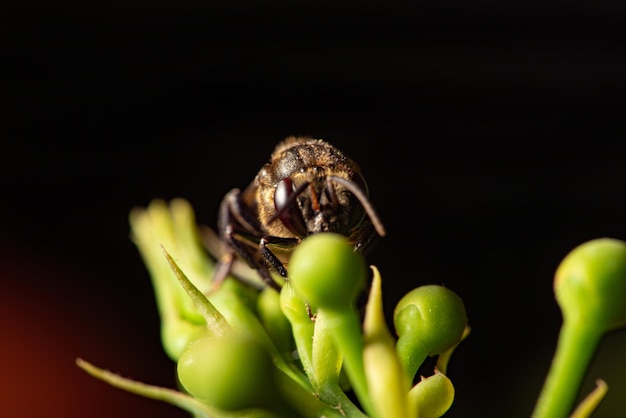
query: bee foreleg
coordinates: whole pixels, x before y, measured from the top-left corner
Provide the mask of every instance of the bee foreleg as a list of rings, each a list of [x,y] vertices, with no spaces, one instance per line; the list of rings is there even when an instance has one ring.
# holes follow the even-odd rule
[[[262,263],[258,256],[245,239],[234,233],[232,227],[225,228],[224,241],[229,247],[251,267],[257,270],[263,282],[275,289],[280,291],[280,285],[275,282],[268,270]],[[232,265],[232,260],[228,268],[229,272]]]
[[[291,249],[298,245],[301,239],[296,238],[286,238],[271,236],[263,236],[260,241],[259,246],[261,254],[266,262],[279,274],[283,277],[287,278],[287,271],[284,265],[272,251],[268,247],[268,245],[278,245],[286,249]]]

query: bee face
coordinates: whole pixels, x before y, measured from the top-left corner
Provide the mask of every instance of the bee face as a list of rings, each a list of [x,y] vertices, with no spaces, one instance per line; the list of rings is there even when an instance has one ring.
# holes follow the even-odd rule
[[[320,232],[333,232],[345,235],[354,243],[356,250],[364,251],[376,237],[385,235],[384,229],[369,201],[367,187],[359,166],[339,150],[322,140],[289,136],[276,147],[268,163],[263,166],[250,186],[242,192],[235,188],[224,199],[220,212],[220,237],[230,251],[230,258],[237,254],[257,270],[266,281],[269,274],[265,269],[273,270],[287,278],[287,270],[270,249],[271,244],[290,247],[296,246],[303,237]],[[258,247],[249,243],[258,240]]]
[[[262,168],[257,177],[256,199],[258,206],[259,220],[264,228],[269,234],[282,237],[301,238],[314,233],[331,231],[347,235],[349,231],[360,223],[365,213],[361,204],[345,183],[350,182],[367,197],[367,189],[359,166],[340,151],[324,141],[300,138],[289,138],[276,148],[269,162]]]

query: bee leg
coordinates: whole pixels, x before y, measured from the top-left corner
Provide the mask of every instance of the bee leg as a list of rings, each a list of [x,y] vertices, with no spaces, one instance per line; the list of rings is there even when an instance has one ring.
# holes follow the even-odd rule
[[[217,290],[221,285],[230,272],[234,261],[235,256],[232,251],[227,251],[221,256],[216,264],[214,272],[213,277],[211,292]]]
[[[256,270],[264,283],[277,290],[280,290],[280,286],[271,276],[269,271],[260,261],[258,255],[254,253],[247,241],[239,235],[234,233],[233,228],[229,226],[225,228],[223,240],[233,250],[229,253],[226,253],[220,260],[219,265],[214,273],[223,275],[222,279],[217,275],[214,276],[214,280],[223,280],[230,271],[234,258],[235,254],[242,258],[250,267]]]
[[[279,274],[283,277],[287,278],[287,271],[284,265],[272,251],[268,247],[268,245],[276,245],[286,249],[291,249],[298,245],[301,239],[297,238],[284,238],[272,236],[263,236],[260,241],[259,246],[261,254],[266,262]]]
[[[237,228],[244,231],[249,234],[259,237],[264,234],[253,210],[243,201],[240,189],[233,189],[226,194],[221,203],[219,211],[218,224],[218,230],[223,239],[225,231],[229,226]]]
[[[266,284],[279,292],[280,292],[281,288],[281,287],[271,276],[267,268],[263,267],[260,266],[257,270],[259,273],[262,279]]]
[[[230,272],[234,259],[235,254],[242,258],[248,265],[256,270],[265,283],[278,291],[280,287],[274,280],[267,269],[261,262],[258,255],[252,248],[253,242],[243,236],[259,236],[264,235],[251,211],[241,198],[241,192],[237,189],[232,189],[224,198],[220,207],[218,223],[220,238],[227,248],[226,252],[219,262],[214,274],[214,282],[217,287]]]
[[[309,318],[312,322],[315,322],[317,313],[312,311],[312,309],[308,302],[306,304],[305,302],[305,307],[307,314]]]

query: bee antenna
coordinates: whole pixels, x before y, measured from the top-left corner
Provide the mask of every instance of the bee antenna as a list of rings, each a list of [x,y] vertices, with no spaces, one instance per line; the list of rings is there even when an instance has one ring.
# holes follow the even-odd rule
[[[370,202],[368,198],[359,186],[358,186],[353,182],[344,178],[336,176],[329,176],[331,180],[336,182],[342,185],[348,189],[359,201],[372,222],[377,232],[381,236],[385,236],[386,232],[383,225]]]

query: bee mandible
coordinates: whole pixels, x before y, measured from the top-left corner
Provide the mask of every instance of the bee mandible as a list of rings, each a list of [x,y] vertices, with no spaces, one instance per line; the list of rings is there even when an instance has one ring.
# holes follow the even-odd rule
[[[289,137],[277,145],[271,156],[270,161],[263,166],[249,186],[242,191],[236,188],[226,194],[220,206],[218,221],[218,233],[224,248],[215,270],[214,285],[220,283],[230,272],[236,257],[246,262],[248,266],[257,271],[263,282],[277,290],[281,287],[272,277],[270,270],[288,279],[287,265],[291,250],[306,236],[322,232],[333,232],[345,235],[354,246],[355,251],[367,252],[376,239],[385,235],[385,229],[369,200],[367,187],[358,164],[324,140],[305,137]]]

